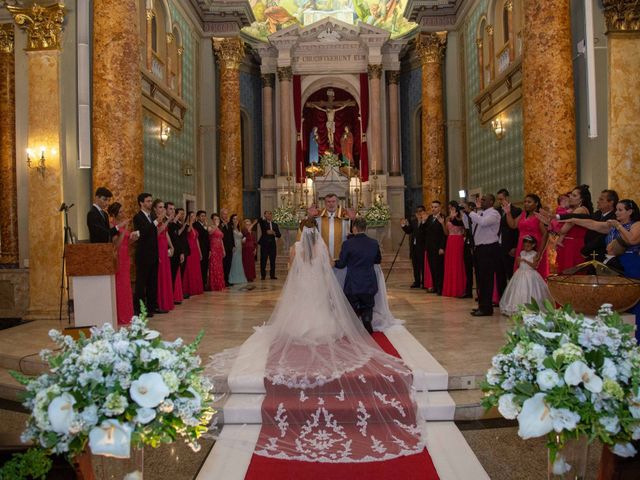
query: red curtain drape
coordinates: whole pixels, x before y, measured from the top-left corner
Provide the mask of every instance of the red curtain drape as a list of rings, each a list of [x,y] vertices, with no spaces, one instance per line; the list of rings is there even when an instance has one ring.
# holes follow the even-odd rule
[[[297,181],[300,182],[304,179],[304,168],[303,143],[304,141],[302,129],[302,119],[301,96],[301,75],[293,75],[293,90],[294,112],[296,135],[296,173]]]
[[[360,169],[362,181],[367,181],[369,172],[368,165],[368,153],[366,135],[368,122],[369,108],[369,94],[368,73],[360,73],[360,94],[361,116],[361,131],[363,132],[360,138]]]

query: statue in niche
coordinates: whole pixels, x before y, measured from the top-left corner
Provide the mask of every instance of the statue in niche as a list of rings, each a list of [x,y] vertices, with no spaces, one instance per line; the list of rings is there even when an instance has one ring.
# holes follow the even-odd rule
[[[319,140],[318,127],[314,127],[310,133],[309,138],[309,151],[308,162],[309,164],[313,163],[317,163],[319,160]]]
[[[328,141],[329,147],[332,152],[334,151],[335,137],[335,113],[350,106],[356,106],[355,102],[351,100],[347,101],[334,101],[335,93],[333,89],[327,89],[327,101],[309,102],[305,106],[325,112],[327,117],[326,124]]]
[[[349,126],[347,125],[344,130],[343,134],[341,137],[341,148],[342,152],[343,160],[348,162],[350,166],[354,166],[353,151],[353,146],[354,138]]]

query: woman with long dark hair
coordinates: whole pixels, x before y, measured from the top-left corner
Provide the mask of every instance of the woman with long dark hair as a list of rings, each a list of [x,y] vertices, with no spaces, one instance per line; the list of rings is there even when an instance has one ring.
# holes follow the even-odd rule
[[[121,225],[117,234],[113,238],[114,245],[117,252],[117,270],[115,276],[115,287],[116,297],[117,319],[118,325],[129,325],[134,314],[132,290],[131,287],[129,245],[137,239],[136,232],[131,233],[122,223],[125,219],[125,213],[120,203],[116,202],[109,205],[107,211],[112,220],[112,225]]]
[[[464,297],[466,290],[466,275],[464,261],[464,226],[461,215],[461,208],[455,200],[448,203],[448,209],[449,213],[444,226],[445,233],[447,236],[444,263],[444,278],[442,295],[450,297]]]
[[[557,257],[556,260],[557,272],[561,273],[566,270],[585,261],[581,251],[584,246],[584,240],[587,229],[574,222],[566,222],[559,231],[556,246]],[[569,195],[569,206],[572,210],[572,214],[584,214],[591,215],[593,212],[593,208],[590,191],[588,185],[580,185],[573,189]]]
[[[193,295],[202,294],[204,290],[203,285],[200,263],[202,256],[198,240],[198,231],[192,226],[196,220],[195,212],[191,211],[187,213],[187,237],[190,253],[186,260],[186,266],[183,275],[183,292],[189,296]]]
[[[157,227],[158,233],[158,269],[157,296],[158,308],[162,310],[169,311],[174,308],[174,297],[170,258],[173,256],[174,249],[168,234],[168,225],[166,217],[164,214],[165,208],[164,202],[160,199],[154,199],[152,206],[152,210],[157,218],[164,218],[163,222],[159,223]]]
[[[248,282],[244,272],[242,257],[242,246],[244,242],[244,238],[239,225],[238,215],[234,213],[231,215],[230,220],[233,230],[234,240],[234,244],[231,268],[229,276],[229,284],[244,284]]]

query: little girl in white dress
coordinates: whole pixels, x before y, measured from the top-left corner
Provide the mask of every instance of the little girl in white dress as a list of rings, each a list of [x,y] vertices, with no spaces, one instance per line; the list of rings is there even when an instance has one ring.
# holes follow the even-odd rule
[[[543,305],[546,299],[552,300],[548,287],[541,275],[536,270],[538,255],[535,249],[536,243],[536,239],[530,235],[523,238],[523,248],[520,254],[520,258],[515,259],[519,266],[518,270],[514,274],[507,287],[500,301],[500,309],[503,315],[511,316],[516,313],[520,305],[531,303],[532,298],[536,301],[539,306]]]

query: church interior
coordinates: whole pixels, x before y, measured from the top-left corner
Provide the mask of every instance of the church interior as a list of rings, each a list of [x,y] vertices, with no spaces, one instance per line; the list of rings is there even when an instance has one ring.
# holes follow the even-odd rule
[[[0,444],[0,467],[9,457],[1,451],[21,451],[19,439],[28,413],[19,401],[25,390],[9,371],[35,377],[48,369],[37,353],[52,346],[49,330],[95,325],[103,318],[104,292],[114,294],[113,283],[84,285],[69,280],[72,268],[91,269],[114,260],[88,256],[70,266],[71,247],[89,243],[88,213],[95,205],[98,186],[107,188],[128,222],[138,211],[141,192],[188,212],[206,212],[206,224],[213,225],[209,215],[225,211],[251,223],[270,211],[280,228],[273,280],[263,278],[184,299],[172,312],[149,319],[149,325],[166,339],[192,341],[201,330],[205,332],[198,351],[205,365],[211,355],[239,346],[270,317],[284,284],[299,222],[315,207],[322,211],[327,193],[337,196],[340,209],[368,219],[368,234],[380,244],[390,310],[404,325],[386,336],[398,355],[424,373],[427,384],[416,406],[425,418],[430,474],[421,463],[393,470],[345,471],[320,462],[315,470],[288,470],[287,462],[256,464],[253,448],[260,428],[260,401],[256,391],[215,400],[222,434],[205,437],[198,453],[179,443],[144,450],[144,479],[345,478],[360,474],[371,478],[538,479],[548,474],[544,437],[525,441],[518,437],[518,423],[482,406],[482,383],[513,322],[497,309],[485,318],[470,317],[475,299],[431,295],[409,288],[414,277],[410,241],[400,225],[422,205],[474,202],[504,189],[519,208],[534,193],[542,207],[555,213],[559,196],[587,184],[595,200],[603,190],[615,190],[620,199],[640,199],[640,3],[629,0],[76,0],[0,0]],[[597,441],[589,447],[586,478],[597,478],[606,457]],[[50,478],[83,478],[56,459]],[[250,255],[255,275],[261,250]],[[131,247],[131,280],[136,275]]]

